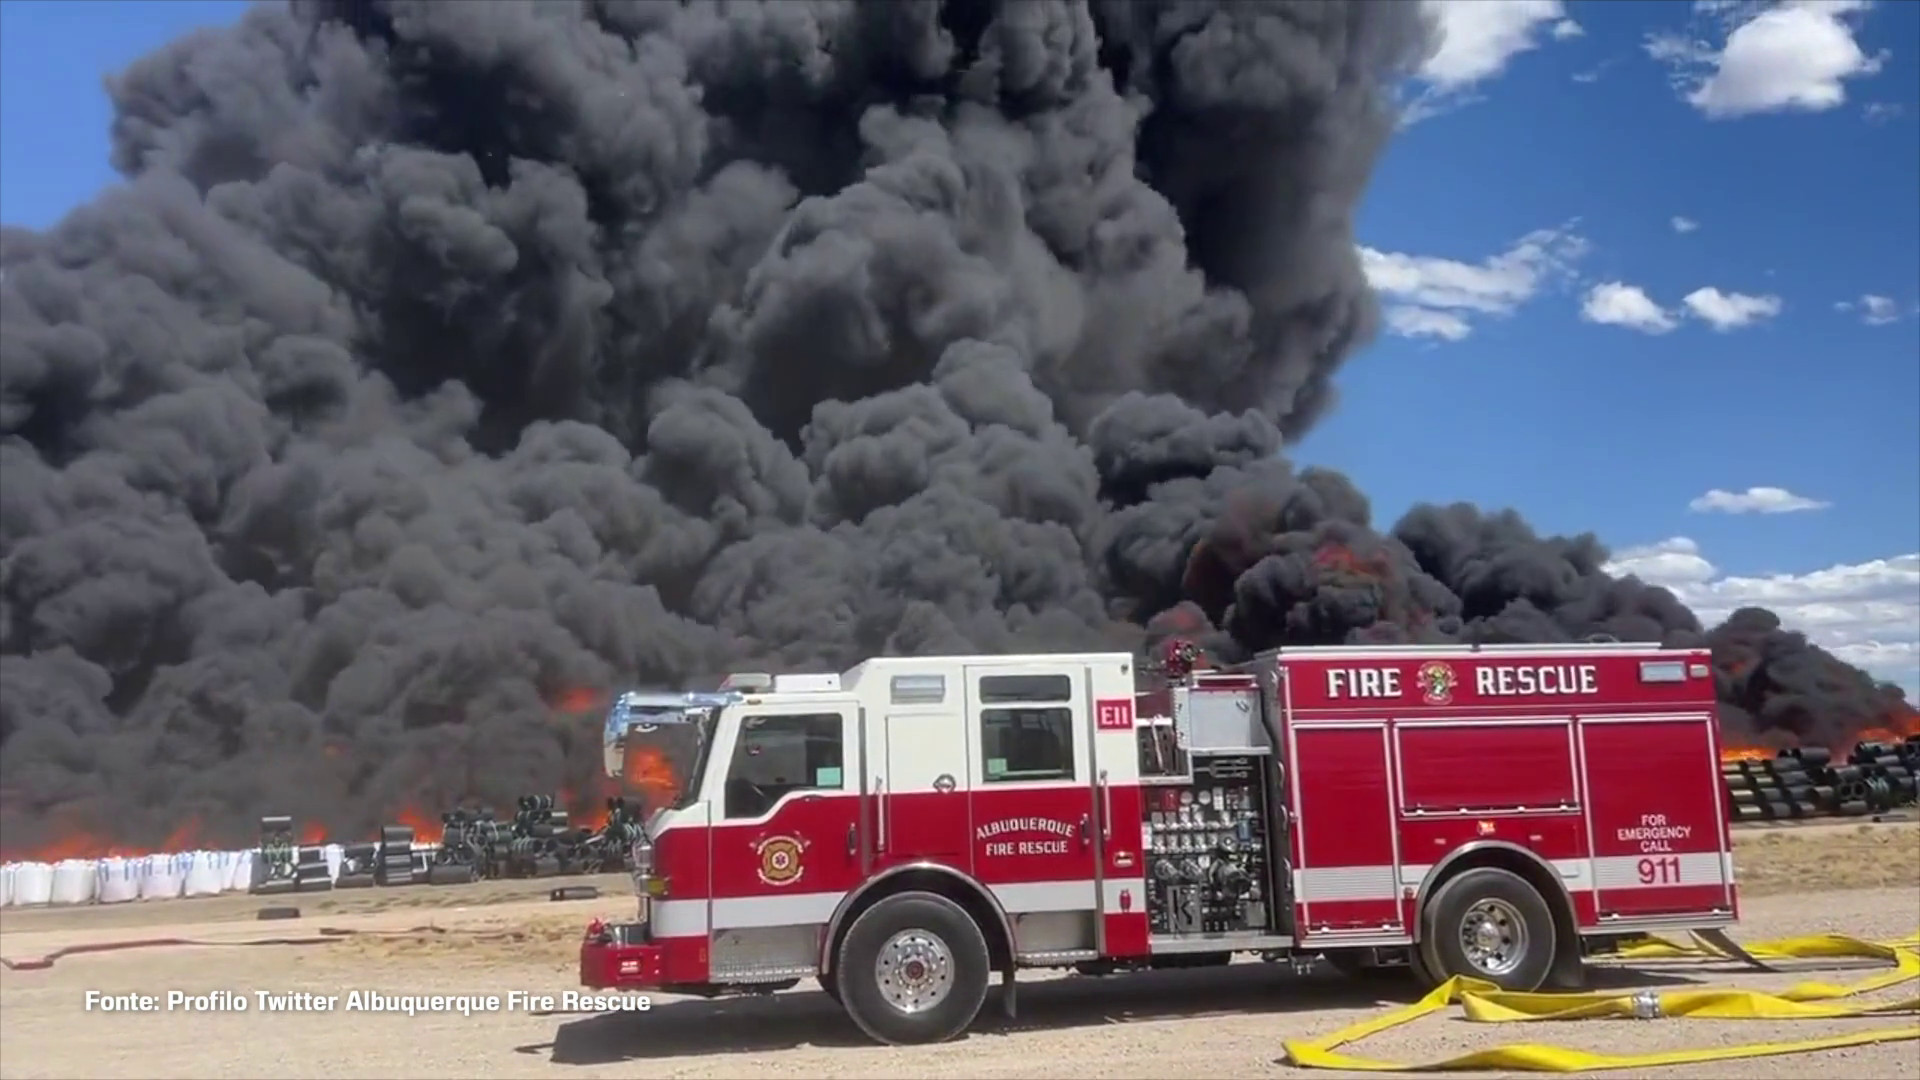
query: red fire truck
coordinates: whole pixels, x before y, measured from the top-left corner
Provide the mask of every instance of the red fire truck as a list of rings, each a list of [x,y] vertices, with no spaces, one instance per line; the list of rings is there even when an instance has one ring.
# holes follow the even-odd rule
[[[1720,929],[1738,918],[1709,653],[1612,642],[1599,644],[1286,648],[1230,668],[1193,668],[1194,650],[1177,642],[1144,690],[1128,653],[876,658],[841,674],[733,675],[717,693],[623,695],[607,719],[608,771],[650,778],[654,807],[630,855],[641,908],[637,921],[589,926],[579,956],[584,986],[712,995],[776,990],[813,977],[874,1040],[909,1044],[954,1038],[975,1020],[996,972],[1011,1016],[1018,969],[1070,967],[1092,973],[1227,962],[1242,954],[1306,966],[1323,957],[1345,971],[1399,966],[1431,984],[1460,973],[1519,989],[1578,984],[1585,957],[1637,932]]]

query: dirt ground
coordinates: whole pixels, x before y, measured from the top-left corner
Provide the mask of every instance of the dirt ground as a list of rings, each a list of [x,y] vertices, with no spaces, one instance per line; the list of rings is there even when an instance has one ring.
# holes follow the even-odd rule
[[[655,997],[651,1011],[593,1013],[521,1008],[472,1013],[265,1012],[88,1012],[86,994],[253,993],[506,995],[513,989],[557,997],[576,988],[573,945],[590,916],[624,917],[632,909],[624,878],[600,878],[601,899],[555,903],[543,899],[551,883],[497,883],[299,898],[300,919],[258,923],[252,914],[270,901],[247,897],[0,914],[0,955],[13,962],[79,944],[165,937],[205,943],[69,956],[44,970],[0,970],[0,1077],[974,1077],[1014,1077],[1333,1076],[1280,1066],[1281,1040],[1324,1034],[1405,1001],[1391,985],[1361,985],[1322,971],[1294,976],[1285,965],[1237,964],[1229,968],[1094,979],[1037,976],[1022,982],[1020,1020],[1001,1019],[996,991],[974,1033],[959,1043],[927,1048],[883,1048],[866,1044],[836,1006],[809,983],[774,997],[712,1001]],[[1888,940],[1920,929],[1920,828],[1907,824],[1742,832],[1738,865],[1750,899],[1735,938],[1748,942],[1824,931]],[[1911,1023],[1911,1017],[1795,1022],[1603,1021],[1523,1028],[1468,1024],[1454,1011],[1381,1034],[1350,1050],[1415,1063],[1506,1043],[1531,1042],[1619,1053],[1797,1038]],[[1920,1043],[1909,1042],[1656,1071],[1661,1077],[1920,1077]],[[1721,965],[1670,962],[1595,973],[1603,986],[1779,988],[1810,979],[1847,983],[1865,975],[1828,966],[1761,975]],[[277,936],[325,943],[244,945]]]

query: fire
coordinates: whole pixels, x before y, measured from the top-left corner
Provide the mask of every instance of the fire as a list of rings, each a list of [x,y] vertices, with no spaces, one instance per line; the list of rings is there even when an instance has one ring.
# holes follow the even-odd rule
[[[661,806],[673,800],[681,789],[682,783],[667,756],[657,748],[630,745],[623,764],[621,782],[625,790],[620,794],[632,794],[640,796],[642,804],[649,809]]]
[[[171,832],[157,845],[131,845],[108,838],[89,829],[74,827],[61,829],[56,839],[31,848],[5,851],[4,857],[8,861],[58,862],[66,859],[137,858],[155,854],[167,854],[207,846],[199,817],[192,817]]]
[[[1843,761],[1852,755],[1857,746],[1866,743],[1897,744],[1910,737],[1920,737],[1920,712],[1909,712],[1888,715],[1885,726],[1862,729],[1851,734],[1842,741],[1828,747],[1835,763]],[[1723,763],[1763,760],[1775,757],[1778,751],[1763,747],[1730,745],[1723,748],[1720,756]]]
[[[1887,716],[1887,726],[1864,729],[1853,734],[1844,749],[1836,747],[1836,755],[1843,753],[1850,755],[1857,746],[1863,743],[1876,742],[1889,745],[1898,743],[1909,737],[1920,736],[1920,712],[1911,712]]]
[[[411,806],[407,806],[394,816],[393,824],[412,828],[414,832],[415,842],[432,844],[441,842],[443,830],[441,822],[431,815],[426,814]]]
[[[557,805],[567,811],[569,828],[597,831],[605,827],[608,819],[608,813],[604,799],[596,801],[579,796],[571,789],[562,787],[558,794]]]
[[[576,714],[591,713],[603,710],[606,706],[608,701],[607,695],[600,691],[586,688],[570,688],[560,692],[551,702],[551,706],[556,712],[564,714]]]
[[[1318,568],[1334,572],[1376,578],[1386,577],[1390,569],[1383,555],[1360,556],[1343,544],[1332,542],[1321,546],[1313,553],[1313,561]]]

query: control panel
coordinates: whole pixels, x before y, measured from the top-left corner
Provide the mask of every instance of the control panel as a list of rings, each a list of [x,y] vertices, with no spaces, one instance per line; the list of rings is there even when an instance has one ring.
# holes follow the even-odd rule
[[[1269,930],[1270,828],[1263,773],[1269,759],[1254,755],[1193,756],[1191,783],[1157,784],[1147,788],[1144,833],[1147,856],[1147,901],[1151,932],[1161,935],[1213,934]]]

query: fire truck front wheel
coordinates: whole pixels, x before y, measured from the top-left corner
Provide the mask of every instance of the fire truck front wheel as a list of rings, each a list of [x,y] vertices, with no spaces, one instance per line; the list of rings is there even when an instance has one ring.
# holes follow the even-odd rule
[[[1444,883],[1431,899],[1422,947],[1433,975],[1441,979],[1457,975],[1493,982],[1507,990],[1532,991],[1544,984],[1555,959],[1556,939],[1552,913],[1546,901],[1530,883],[1510,871],[1489,866],[1468,870]]]
[[[862,914],[847,932],[836,957],[834,978],[849,1016],[869,1036],[885,1044],[935,1043],[955,1038],[973,1022],[984,1002],[992,969],[988,947],[981,929],[964,909],[947,898],[929,892],[908,892],[884,898]]]

